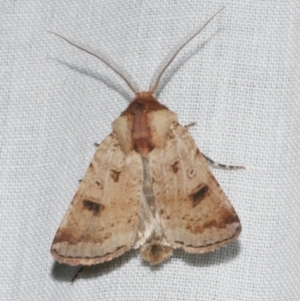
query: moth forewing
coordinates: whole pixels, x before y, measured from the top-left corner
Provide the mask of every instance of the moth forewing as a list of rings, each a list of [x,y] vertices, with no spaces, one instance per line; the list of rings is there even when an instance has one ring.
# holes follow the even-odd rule
[[[100,263],[114,258],[129,250],[134,245],[139,223],[140,201],[142,193],[143,172],[141,159],[140,155],[135,152],[131,152],[126,155],[122,151],[114,133],[113,133],[100,144],[88,169],[82,180],[71,204],[56,234],[51,248],[51,252],[57,261],[72,265],[88,265]]]
[[[164,235],[172,247],[179,247],[189,252],[200,253],[211,251],[229,243],[235,239],[239,234],[241,230],[241,226],[237,215],[215,178],[210,171],[203,157],[186,128],[174,122],[171,127],[170,132],[172,133],[166,141],[166,147],[163,149],[156,149],[150,154],[151,170],[153,170],[153,189],[157,205],[157,209],[160,214]],[[163,174],[163,179],[158,175]]]
[[[56,234],[51,249],[51,253],[57,261],[72,265],[90,265],[104,262],[121,255],[132,248],[140,248],[142,258],[152,264],[157,264],[172,256],[172,248],[181,248],[188,252],[197,253],[212,251],[231,242],[238,237],[241,227],[237,214],[209,169],[204,158],[186,128],[178,124],[177,115],[159,102],[153,95],[165,70],[185,45],[200,32],[211,21],[215,14],[209,21],[179,48],[160,74],[150,91],[138,92],[122,74],[93,52],[84,48],[61,36],[67,42],[99,58],[123,79],[136,96],[123,113],[112,124],[113,132],[100,144]]]

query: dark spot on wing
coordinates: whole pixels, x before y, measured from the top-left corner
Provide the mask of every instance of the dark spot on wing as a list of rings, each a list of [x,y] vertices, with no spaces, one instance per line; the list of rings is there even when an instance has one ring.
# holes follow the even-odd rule
[[[235,212],[230,210],[223,210],[220,218],[222,227],[226,227],[226,225],[229,225],[233,223],[240,223],[239,219]]]
[[[68,244],[74,244],[78,243],[78,239],[75,237],[74,232],[70,231],[70,229],[66,228],[68,229],[62,229],[64,230],[59,229],[53,241],[53,245],[54,244],[62,242],[68,242]]]
[[[178,169],[179,169],[178,164],[179,166],[179,161],[177,161],[172,165],[172,169],[174,173],[177,173]]]
[[[206,196],[209,191],[209,187],[205,184],[200,184],[200,187],[198,187],[197,191],[191,194],[190,197],[190,198],[192,202],[192,206],[194,207],[198,205]]]
[[[119,177],[121,172],[119,170],[119,172],[114,170],[110,170],[111,176],[114,181],[114,182],[118,182],[119,181]]]
[[[93,215],[100,215],[100,213],[104,208],[104,206],[95,202],[94,202],[90,200],[83,200],[83,208],[84,210],[88,210],[93,212]]]

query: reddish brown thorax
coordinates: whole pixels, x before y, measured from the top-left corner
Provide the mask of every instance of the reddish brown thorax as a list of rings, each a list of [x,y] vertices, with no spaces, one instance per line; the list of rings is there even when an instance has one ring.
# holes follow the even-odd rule
[[[132,125],[131,132],[131,137],[133,149],[143,155],[145,155],[154,149],[155,145],[152,141],[152,135],[151,128],[149,124],[149,113],[159,110],[168,110],[168,108],[160,103],[156,99],[151,92],[147,91],[143,91],[136,94],[136,96],[124,112],[122,112],[121,116],[127,116],[130,121]]]

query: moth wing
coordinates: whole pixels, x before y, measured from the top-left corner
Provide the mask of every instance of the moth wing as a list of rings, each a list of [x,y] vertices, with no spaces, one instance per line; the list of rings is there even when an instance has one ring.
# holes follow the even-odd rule
[[[71,265],[91,265],[107,261],[119,256],[128,250],[134,245],[137,234],[139,219],[140,201],[142,190],[143,173],[141,160],[141,156],[134,152],[130,152],[127,156],[123,153],[113,132],[101,144],[98,148],[87,170],[56,234],[51,249],[51,253],[57,261]]]
[[[181,247],[187,252],[196,253],[202,253],[212,251],[231,242],[236,239],[241,231],[241,225],[238,217],[234,209],[213,175],[209,169],[204,158],[198,149],[194,141],[186,129],[186,128],[175,122],[172,126],[167,138],[166,147],[154,149],[150,154],[149,161],[150,168],[153,180],[153,189],[156,202],[157,213],[159,214],[161,223],[165,237],[172,247],[176,248]]]

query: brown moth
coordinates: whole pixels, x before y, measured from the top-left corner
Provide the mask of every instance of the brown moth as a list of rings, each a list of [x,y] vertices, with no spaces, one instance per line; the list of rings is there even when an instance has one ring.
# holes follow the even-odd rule
[[[113,132],[99,145],[59,228],[52,243],[51,252],[57,262],[73,265],[91,265],[105,262],[121,255],[132,248],[140,250],[141,257],[153,265],[160,263],[172,255],[172,249],[179,248],[191,253],[203,253],[213,251],[234,241],[241,232],[241,225],[237,214],[207,165],[205,156],[201,154],[187,128],[178,123],[176,114],[158,101],[154,95],[163,73],[181,49],[212,20],[216,13],[207,23],[182,45],[162,71],[150,91],[138,92],[123,75],[92,51],[88,50],[61,36],[67,42],[97,57],[122,77],[136,96],[126,109],[112,124]]]

